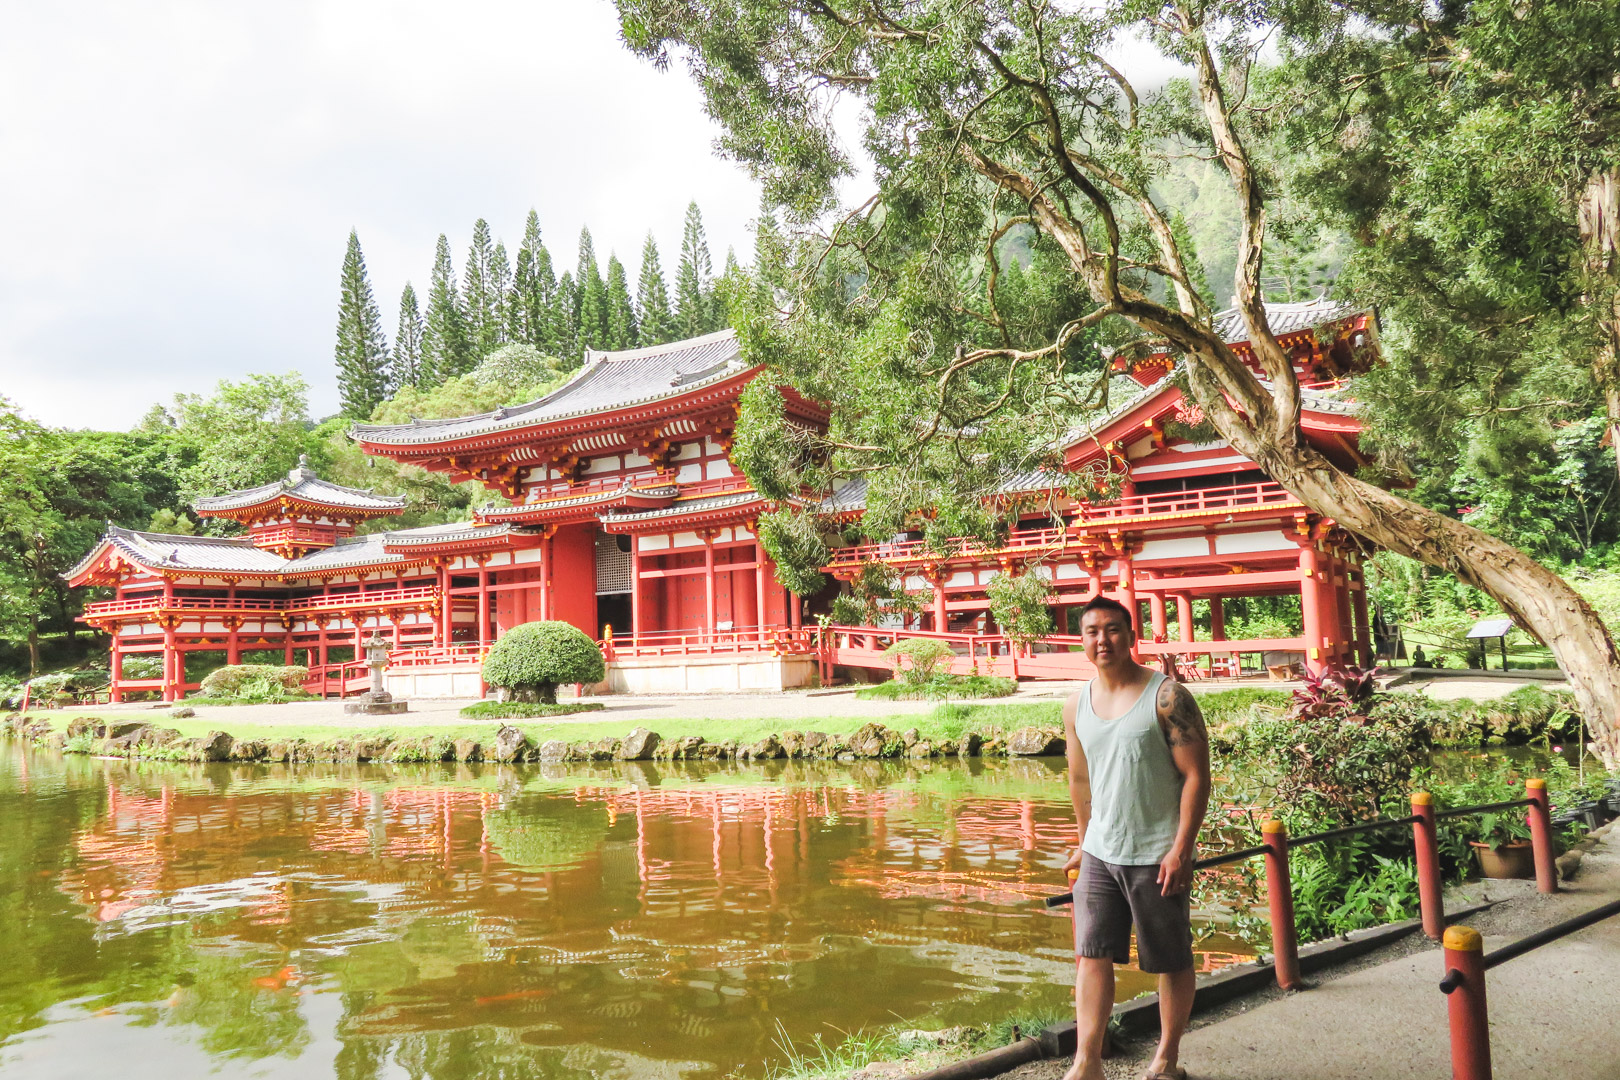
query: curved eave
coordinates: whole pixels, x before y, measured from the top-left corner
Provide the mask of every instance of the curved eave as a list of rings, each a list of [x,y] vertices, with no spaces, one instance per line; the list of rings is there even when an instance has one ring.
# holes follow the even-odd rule
[[[400,497],[399,503],[381,507],[357,507],[351,504],[322,502],[295,495],[278,495],[273,497],[238,506],[215,508],[203,507],[194,502],[192,508],[198,515],[242,521],[258,519],[288,513],[301,513],[337,520],[360,521],[399,514],[406,508],[406,498]]]
[[[672,485],[662,485],[656,488],[632,489],[619,488],[582,496],[567,496],[525,504],[475,511],[475,520],[496,523],[555,523],[592,520],[603,509],[651,510],[666,507],[678,497],[678,489]]]
[[[756,366],[678,389],[675,393],[631,402],[609,409],[589,409],[547,417],[530,423],[495,426],[438,441],[392,440],[368,436],[366,429],[358,425],[349,433],[365,452],[402,460],[460,455],[537,443],[556,442],[620,426],[643,423],[736,397],[762,367]]]
[[[754,517],[775,507],[776,503],[755,492],[748,492],[752,497],[683,508],[679,504],[663,509],[624,515],[603,514],[598,518],[604,531],[610,533],[658,532],[686,529],[707,524],[734,523],[741,519]],[[705,496],[704,499],[728,499],[728,496]]]
[[[542,539],[541,534],[513,528],[492,528],[483,536],[472,531],[418,541],[404,540],[383,540],[383,548],[391,554],[420,558],[481,552],[521,550],[538,546]]]

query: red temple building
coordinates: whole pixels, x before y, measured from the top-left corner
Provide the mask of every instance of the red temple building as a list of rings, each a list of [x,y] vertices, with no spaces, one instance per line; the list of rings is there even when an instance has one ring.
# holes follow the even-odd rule
[[[394,642],[389,689],[405,696],[478,696],[481,654],[507,629],[530,620],[563,619],[601,639],[610,664],[605,691],[648,692],[785,689],[832,677],[837,668],[887,668],[880,650],[899,636],[940,636],[954,644],[957,668],[1043,679],[1089,676],[1077,638],[1062,632],[1029,649],[1016,646],[996,630],[985,589],[995,574],[1038,573],[1050,579],[1059,630],[1068,629],[1068,610],[1102,591],[1139,612],[1142,655],[1163,658],[1189,677],[1237,673],[1241,656],[1300,661],[1312,668],[1371,660],[1370,626],[1359,552],[1348,537],[1212,434],[1180,388],[1170,358],[1153,358],[1125,372],[1138,391],[1060,446],[1066,470],[1115,474],[1121,494],[1108,502],[1049,497],[997,545],[954,541],[941,550],[909,537],[833,550],[827,573],[848,582],[871,560],[889,564],[931,601],[907,626],[821,627],[834,592],[799,598],[782,587],[754,529],[760,512],[773,508],[730,461],[739,394],[760,369],[747,365],[731,331],[666,345],[590,355],[573,379],[539,400],[474,416],[353,428],[364,451],[483,485],[503,501],[475,511],[473,522],[357,534],[357,526],[403,510],[404,499],[328,484],[302,465],[274,484],[196,501],[195,512],[240,523],[240,537],[168,536],[113,528],[67,577],[71,584],[110,587],[114,598],[85,604],[84,620],[112,635],[113,697],[154,689],[171,701],[196,687],[186,676],[186,654],[215,649],[234,662],[250,651],[310,665],[312,691],[339,694],[364,689],[356,645],[375,630]],[[1341,382],[1377,359],[1376,323],[1372,313],[1324,301],[1271,307],[1271,323],[1302,381],[1304,436],[1344,468],[1360,465],[1359,423]],[[1299,595],[1303,625],[1300,637],[1226,640],[1222,600],[1261,595]],[[864,484],[855,481],[802,509],[848,520],[864,512]],[[124,678],[122,657],[143,653],[163,656],[161,678]],[[1053,494],[1057,478],[1036,473],[1008,479],[1004,494]],[[824,409],[786,389],[787,411],[797,423],[825,425]],[[1227,312],[1220,323],[1242,356],[1242,318]],[[1193,601],[1208,602],[1205,636],[1194,633]]]

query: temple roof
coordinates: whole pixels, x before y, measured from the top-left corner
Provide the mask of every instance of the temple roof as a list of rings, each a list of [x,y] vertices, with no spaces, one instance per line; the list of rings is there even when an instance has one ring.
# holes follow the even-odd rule
[[[295,500],[313,507],[328,508],[336,511],[369,515],[398,513],[406,506],[406,497],[377,495],[368,489],[357,489],[331,483],[320,478],[307,465],[307,458],[301,455],[298,464],[284,478],[271,483],[218,496],[202,497],[193,501],[192,508],[200,514],[219,515],[277,502],[283,498]]]
[[[700,514],[767,501],[760,493],[754,490],[746,490],[733,493],[695,498],[676,502],[667,507],[642,510],[613,510],[599,516],[604,527],[611,531],[611,526]]]
[[[536,401],[472,416],[386,425],[354,425],[351,436],[366,443],[394,445],[437,444],[680,397],[748,370],[733,331],[728,329],[700,337],[640,349],[611,352],[587,351],[583,367],[569,382]]]
[[[612,505],[641,500],[653,501],[672,500],[678,496],[680,489],[677,484],[663,482],[639,487],[627,477],[620,485],[582,494],[540,499],[526,503],[484,506],[475,512],[480,521],[497,521],[507,518],[523,518],[551,512],[600,504]]]
[[[1264,305],[1269,325],[1274,336],[1278,337],[1313,329],[1357,314],[1365,310],[1361,306],[1324,297],[1309,301],[1292,303],[1268,303]],[[1211,318],[1214,326],[1228,344],[1241,344],[1249,339],[1248,328],[1239,309],[1232,307],[1217,313]]]
[[[259,547],[246,537],[218,537],[152,533],[110,526],[100,541],[81,561],[61,576],[71,580],[85,573],[109,547],[121,553],[129,561],[152,570],[199,574],[244,574],[294,577],[324,573],[338,568],[411,564],[424,557],[398,552],[394,548],[501,537],[525,531],[510,524],[480,525],[468,521],[342,538],[328,547],[291,560]]]

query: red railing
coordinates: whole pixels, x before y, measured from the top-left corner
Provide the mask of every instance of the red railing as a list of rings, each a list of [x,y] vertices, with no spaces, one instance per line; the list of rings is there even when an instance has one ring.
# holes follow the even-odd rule
[[[126,614],[151,613],[162,611],[216,611],[228,613],[268,612],[295,615],[312,611],[341,610],[366,610],[403,605],[420,605],[435,602],[440,594],[436,585],[368,592],[355,592],[290,599],[254,597],[200,597],[176,596],[166,600],[162,595],[97,602],[85,605],[83,618],[88,620]]]
[[[363,659],[311,668],[307,679],[301,684],[304,691],[325,698],[335,695],[340,698],[363,692],[369,689],[370,676],[367,662]]]
[[[599,642],[607,661],[630,657],[682,656],[768,652],[774,654],[809,654],[817,651],[817,631],[812,628],[745,627],[721,631],[707,631],[700,629],[650,632],[636,635],[616,635]]]
[[[304,525],[286,525],[263,531],[249,532],[254,544],[263,547],[272,547],[277,545],[306,542],[328,547],[335,541],[339,534],[336,528]]]
[[[1014,531],[1001,544],[986,544],[974,537],[952,538],[935,547],[922,540],[870,543],[835,550],[828,564],[829,569],[874,562],[940,561],[966,557],[981,557],[996,553],[1060,549],[1088,525],[1171,516],[1218,515],[1251,508],[1271,508],[1301,505],[1295,497],[1275,482],[1138,495],[1104,504],[1079,503],[1072,527]]]
[[[407,647],[389,652],[389,670],[397,669],[467,665],[481,665],[489,649],[489,645],[475,644],[464,644],[447,647],[439,646],[425,646]]]

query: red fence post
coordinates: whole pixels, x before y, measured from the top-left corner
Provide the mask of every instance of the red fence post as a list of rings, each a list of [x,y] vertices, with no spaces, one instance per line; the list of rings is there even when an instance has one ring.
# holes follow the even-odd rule
[[[1432,794],[1420,791],[1411,794],[1411,808],[1418,820],[1413,823],[1415,863],[1418,881],[1422,924],[1425,935],[1439,941],[1445,932],[1444,911],[1435,814]]]
[[[1541,778],[1531,778],[1526,781],[1527,796],[1531,801],[1527,814],[1532,845],[1538,891],[1542,893],[1553,893],[1557,891],[1557,876],[1550,815],[1550,808],[1546,780]]]
[[[1287,849],[1286,828],[1281,821],[1273,819],[1262,824],[1262,838],[1266,848],[1265,865],[1266,886],[1272,933],[1275,975],[1279,986],[1286,991],[1301,988],[1298,957],[1297,929],[1295,923]]]
[[[1492,1075],[1482,938],[1478,931],[1466,926],[1452,926],[1445,931],[1443,941],[1444,962],[1448,973],[1455,971],[1459,977],[1458,985],[1449,995],[1448,1006],[1453,1080],[1490,1080]]]

